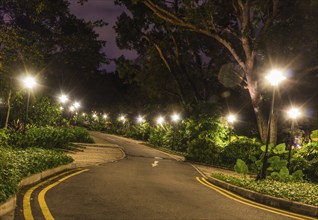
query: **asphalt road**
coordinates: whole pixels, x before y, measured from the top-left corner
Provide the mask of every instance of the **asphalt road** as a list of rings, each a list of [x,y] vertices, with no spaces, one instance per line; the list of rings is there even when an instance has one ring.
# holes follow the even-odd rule
[[[124,148],[127,157],[120,161],[101,165],[88,167],[88,171],[75,175],[53,187],[46,193],[45,199],[50,212],[55,219],[153,219],[272,219],[292,219],[287,217],[246,205],[226,197],[200,183],[195,179],[200,175],[189,163],[178,161],[163,153],[132,141],[122,138],[99,133],[93,133],[99,140],[114,143]],[[42,190],[38,189],[34,193],[31,203],[34,219],[45,219],[39,207],[36,195]],[[15,219],[24,219],[20,211],[16,211]]]

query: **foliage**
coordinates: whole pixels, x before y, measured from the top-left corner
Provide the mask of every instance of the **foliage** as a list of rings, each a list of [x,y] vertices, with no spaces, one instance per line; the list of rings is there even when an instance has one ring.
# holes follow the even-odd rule
[[[245,177],[248,172],[248,167],[244,161],[240,159],[237,159],[236,163],[234,167],[234,170],[238,173],[240,173],[244,175]]]
[[[144,140],[148,140],[150,136],[150,132],[151,128],[149,123],[145,122],[144,123],[133,125],[131,129],[130,136],[131,137],[137,139]]]
[[[268,195],[280,198],[287,199],[292,201],[304,203],[309,205],[318,206],[318,185],[316,184],[302,181],[288,182],[281,182],[269,179],[264,180],[260,181],[256,181],[251,179],[241,178],[225,175],[220,173],[216,173],[211,176],[231,184],[251,190],[257,192]]]
[[[18,191],[18,184],[23,178],[35,173],[38,173],[47,169],[53,168],[61,165],[69,163],[73,161],[72,159],[61,152],[60,151],[35,148],[20,149],[0,146],[0,203],[3,202]]]
[[[70,142],[86,142],[90,143],[93,142],[88,133],[86,129],[77,127],[62,128],[44,127],[35,127],[27,129],[25,132],[10,132],[9,144],[10,146],[23,148],[34,147],[44,148],[48,149],[61,148],[67,148]]]
[[[315,142],[318,142],[318,128],[317,130],[313,130],[310,135],[311,140]]]
[[[293,156],[291,162],[291,166],[293,170],[300,169],[304,172],[305,178],[313,180],[318,181],[318,168],[317,170],[318,164],[318,142],[311,142],[301,147],[303,148],[297,150],[295,154]]]
[[[58,106],[52,102],[54,101],[47,97],[42,97],[39,99],[37,99],[35,103],[34,102],[31,109],[30,109],[28,122],[38,127],[48,126],[52,126],[61,125],[62,121],[62,113]]]
[[[4,129],[0,129],[0,147],[6,147],[8,146],[9,138],[9,134],[8,130]]]
[[[217,116],[210,116],[203,114],[196,117],[190,118],[185,120],[185,137],[188,139],[187,144],[188,146],[187,151],[188,155],[188,159],[210,164],[220,164],[220,154],[222,150],[226,145],[226,141],[230,132],[228,128],[217,119]]]
[[[153,145],[156,146],[158,146],[165,147],[167,142],[166,133],[170,128],[163,125],[160,125],[153,127],[150,131],[148,142]]]
[[[261,144],[260,141],[255,138],[250,138],[243,136],[238,136],[234,138],[233,138],[230,143],[226,146],[224,148],[221,154],[222,164],[227,165],[233,166],[238,158],[239,158],[244,161],[250,166],[255,160],[254,158],[259,158],[261,154],[261,152],[260,148]]]

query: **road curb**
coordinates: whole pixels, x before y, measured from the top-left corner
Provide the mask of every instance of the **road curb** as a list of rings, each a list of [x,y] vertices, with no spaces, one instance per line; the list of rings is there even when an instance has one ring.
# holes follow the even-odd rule
[[[249,199],[256,202],[274,207],[282,209],[296,213],[314,217],[318,217],[318,207],[304,204],[287,200],[270,196],[261,194],[256,192],[239,187],[211,177],[207,177],[208,181],[220,187],[228,190],[237,194],[241,196]]]
[[[76,163],[69,163],[71,164],[63,165],[58,167],[43,171],[40,173],[34,174],[27,177],[21,180],[19,184],[19,190],[23,187],[36,183],[48,177],[64,171],[74,169],[78,167]],[[0,204],[0,219],[5,215],[11,213],[16,207],[16,194],[15,194],[6,201]]]

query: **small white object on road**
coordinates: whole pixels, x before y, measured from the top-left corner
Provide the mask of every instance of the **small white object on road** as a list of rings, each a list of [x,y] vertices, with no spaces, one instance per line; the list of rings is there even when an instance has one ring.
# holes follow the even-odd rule
[[[154,161],[154,163],[152,163],[152,167],[154,167],[158,166],[159,162],[160,161]]]

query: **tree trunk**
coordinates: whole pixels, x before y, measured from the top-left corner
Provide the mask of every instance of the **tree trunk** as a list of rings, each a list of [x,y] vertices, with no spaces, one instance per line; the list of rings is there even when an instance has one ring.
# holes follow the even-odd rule
[[[12,90],[10,89],[8,94],[7,103],[7,111],[5,123],[4,128],[7,129],[8,127],[9,120],[11,108],[11,102]]]
[[[268,116],[270,115],[265,115],[264,112],[264,101],[261,94],[257,81],[253,79],[251,72],[251,70],[248,70],[246,75],[249,93],[251,98],[252,104],[255,114],[257,122],[259,133],[260,138],[263,143],[267,142],[266,141],[267,133]],[[272,115],[271,122],[270,139],[270,143],[275,145],[277,141],[277,112],[274,108],[274,114]]]

